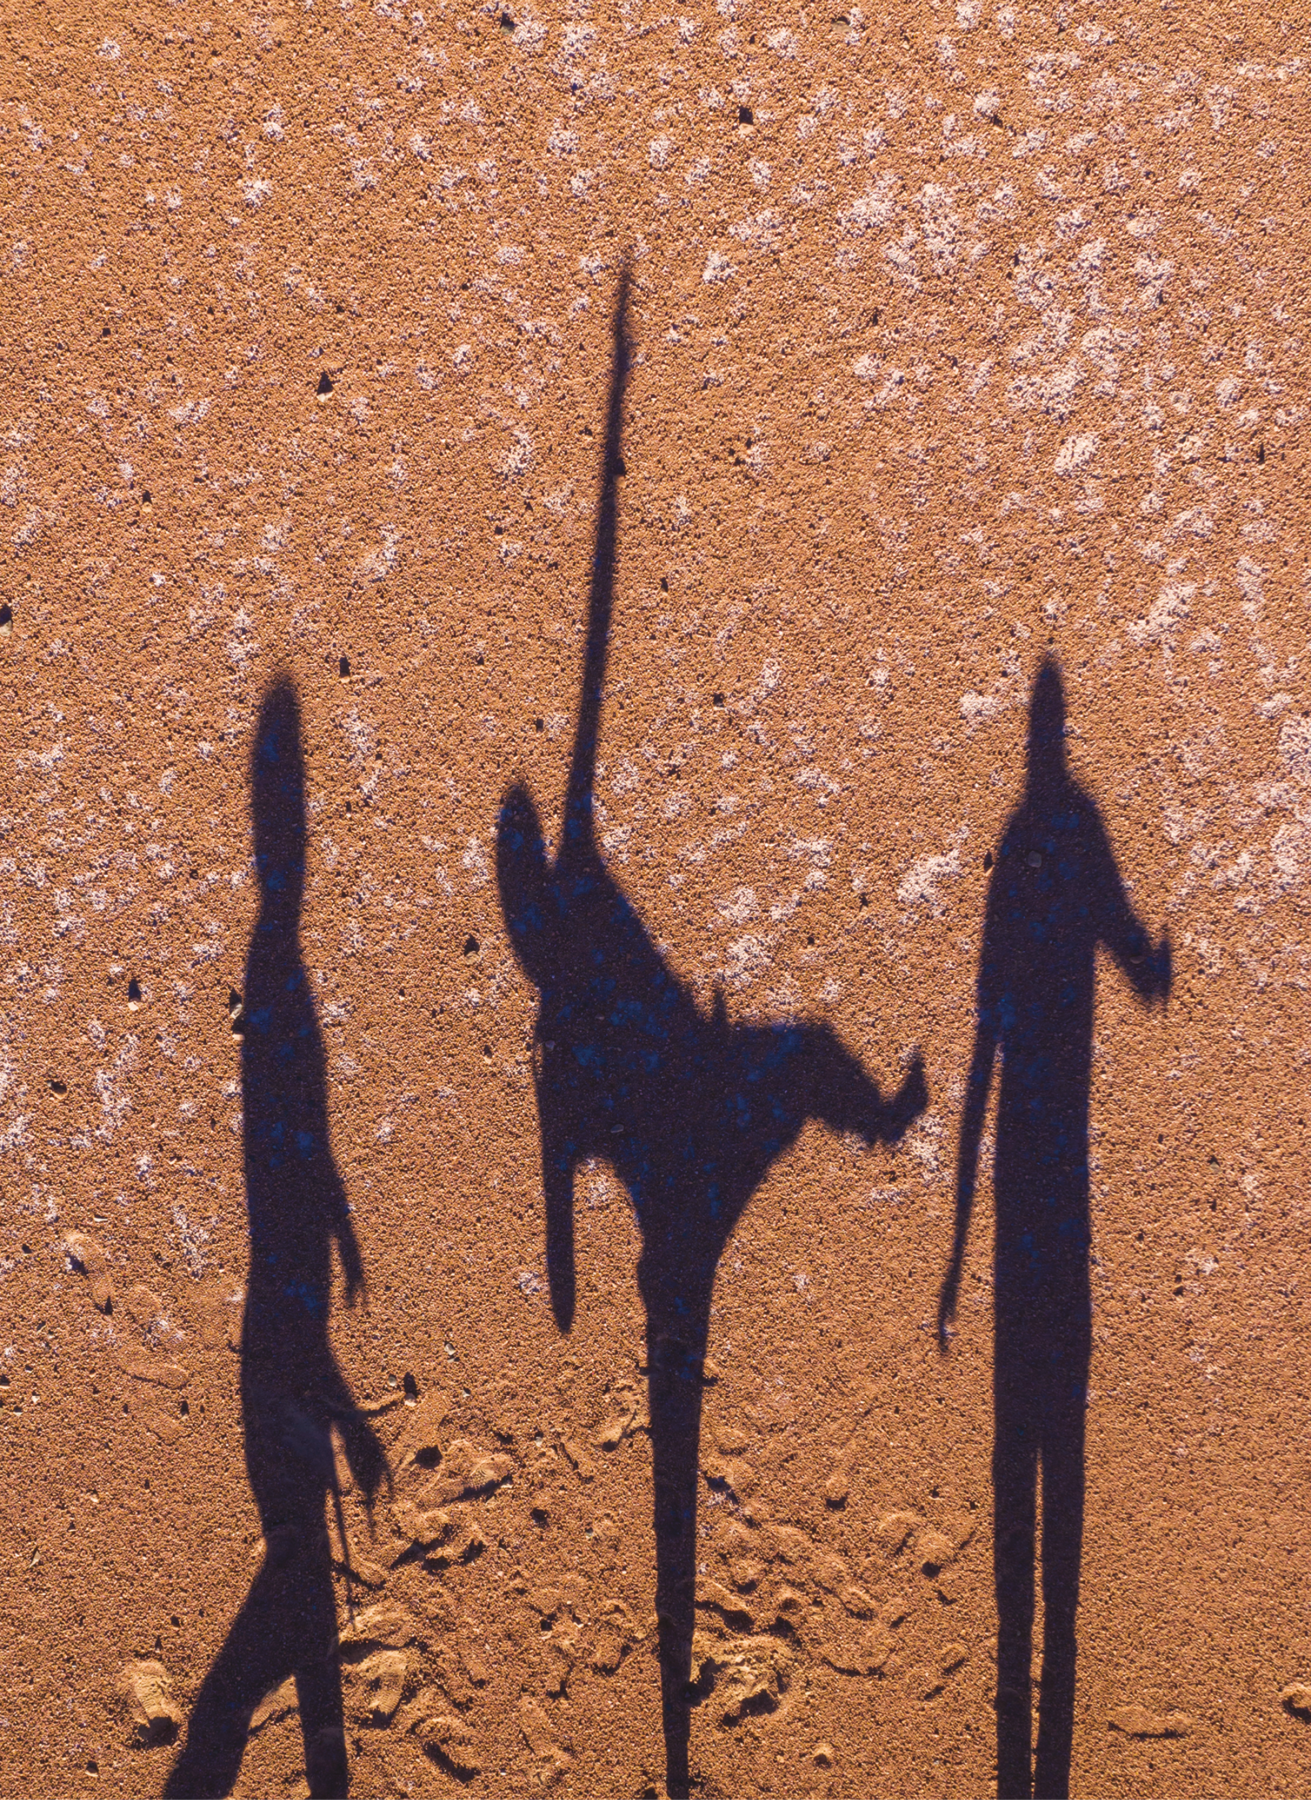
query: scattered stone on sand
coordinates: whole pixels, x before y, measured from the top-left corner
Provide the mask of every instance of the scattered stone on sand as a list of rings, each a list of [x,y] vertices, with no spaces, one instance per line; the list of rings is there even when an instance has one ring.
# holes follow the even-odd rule
[[[547,1716],[540,1703],[526,1697],[520,1700],[519,1712],[521,1732],[531,1751],[546,1767],[544,1773],[548,1779],[563,1773],[571,1759],[567,1751],[557,1739]]]
[[[120,1359],[120,1368],[133,1379],[176,1390],[186,1386],[190,1378],[188,1371],[176,1362],[139,1353],[123,1355]]]
[[[163,1303],[159,1296],[142,1284],[134,1283],[124,1296],[124,1306],[129,1316],[138,1327],[144,1331],[149,1329],[160,1316],[163,1310]]]
[[[779,1590],[774,1605],[775,1619],[796,1628],[808,1609],[806,1597],[792,1588],[785,1586]]]
[[[1285,1711],[1305,1723],[1311,1723],[1311,1683],[1298,1681],[1289,1684],[1281,1691],[1280,1702]]]
[[[812,1563],[812,1571],[819,1585],[830,1593],[837,1594],[845,1587],[850,1584],[851,1578],[848,1568],[841,1558],[831,1553],[822,1553],[814,1556]]]
[[[875,1529],[875,1535],[882,1547],[890,1554],[895,1555],[901,1551],[913,1532],[917,1531],[923,1522],[917,1514],[904,1511],[894,1511],[882,1516]]]
[[[861,1618],[873,1618],[876,1608],[875,1601],[863,1587],[853,1583],[849,1583],[840,1590],[838,1597],[845,1610],[851,1615]]]
[[[925,1576],[934,1577],[955,1559],[956,1547],[952,1539],[944,1532],[931,1528],[924,1528],[916,1536],[915,1553]]]
[[[88,1278],[93,1303],[102,1313],[112,1313],[114,1289],[108,1271],[107,1259],[99,1242],[88,1234],[75,1230],[67,1233],[64,1239],[65,1252],[73,1268]]]
[[[955,1641],[945,1647],[939,1662],[940,1671],[944,1676],[952,1674],[964,1665],[968,1658],[968,1648],[963,1642]]]
[[[581,1480],[586,1482],[592,1480],[594,1473],[594,1467],[585,1449],[573,1439],[564,1439],[561,1444],[566,1456]]]
[[[893,1639],[884,1627],[876,1625],[863,1630],[834,1626],[819,1652],[823,1660],[839,1673],[854,1675],[868,1675],[882,1672],[894,1648]]]
[[[769,1535],[776,1555],[788,1564],[796,1564],[809,1559],[813,1549],[811,1541],[805,1533],[794,1527],[776,1524],[771,1527]]]
[[[416,1641],[419,1635],[415,1621],[406,1609],[393,1599],[385,1599],[359,1611],[342,1623],[339,1630],[339,1640],[342,1646],[400,1648]]]
[[[483,1761],[475,1749],[474,1732],[461,1718],[447,1712],[435,1712],[414,1726],[414,1733],[434,1762],[463,1783],[483,1773]]]
[[[440,1391],[431,1390],[410,1409],[398,1446],[397,1466],[400,1473],[417,1464],[420,1468],[435,1468],[442,1459],[446,1438],[442,1428],[449,1414],[447,1399]]]
[[[637,1640],[638,1632],[629,1610],[622,1600],[615,1598],[603,1602],[592,1655],[592,1666],[600,1673],[609,1674],[614,1672]]]
[[[907,1679],[911,1690],[917,1699],[923,1702],[932,1699],[942,1692],[943,1680],[939,1671],[922,1666],[916,1666],[909,1671]]]
[[[416,1547],[426,1550],[444,1541],[451,1534],[452,1524],[450,1514],[441,1508],[419,1509],[411,1501],[399,1500],[391,1508],[391,1521],[405,1547],[398,1554],[404,1556]]]
[[[752,1557],[737,1557],[730,1564],[730,1576],[734,1586],[744,1593],[753,1591],[759,1583],[764,1573],[764,1565]]]
[[[832,1744],[825,1740],[818,1743],[812,1751],[812,1759],[816,1765],[822,1768],[831,1768],[836,1760],[836,1753]]]
[[[124,1665],[118,1677],[117,1691],[133,1729],[135,1747],[146,1748],[173,1742],[183,1719],[182,1709],[171,1696],[169,1675],[163,1664],[154,1660],[133,1660]]]
[[[264,1697],[252,1716],[249,1729],[252,1736],[270,1723],[275,1723],[298,1711],[298,1696],[294,1677],[288,1677],[283,1683]]]
[[[1107,1717],[1108,1728],[1135,1738],[1178,1738],[1188,1735],[1194,1725],[1191,1717],[1182,1713],[1155,1714],[1139,1705],[1130,1705],[1112,1710]]]
[[[741,1597],[733,1593],[718,1582],[704,1580],[698,1583],[696,1602],[697,1608],[710,1608],[719,1612],[732,1629],[750,1631],[753,1624],[751,1611]]]
[[[357,1663],[347,1665],[354,1715],[359,1722],[377,1726],[389,1723],[399,1708],[409,1665],[405,1652],[394,1649],[387,1649],[372,1653]]]
[[[699,1683],[713,1675],[711,1701],[715,1716],[724,1724],[737,1724],[750,1713],[774,1710],[786,1686],[793,1662],[792,1652],[781,1639],[770,1636],[736,1637],[726,1640],[697,1631],[694,1636],[693,1663]]]
[[[909,1600],[903,1594],[894,1594],[887,1597],[880,1606],[878,1616],[880,1623],[888,1629],[893,1629],[902,1624],[908,1615],[910,1608]]]

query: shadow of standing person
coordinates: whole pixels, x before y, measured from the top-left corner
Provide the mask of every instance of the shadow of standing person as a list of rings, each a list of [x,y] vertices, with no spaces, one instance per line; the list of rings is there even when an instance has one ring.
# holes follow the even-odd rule
[[[266,1541],[262,1566],[195,1703],[186,1740],[165,1787],[166,1796],[227,1796],[238,1774],[254,1708],[291,1675],[295,1678],[309,1788],[313,1796],[345,1796],[349,1784],[326,1499],[331,1493],[341,1522],[331,1431],[338,1430],[350,1468],[370,1504],[387,1467],[379,1442],[353,1401],[328,1341],[332,1243],[339,1247],[349,1305],[365,1288],[360,1252],[329,1141],[323,1047],[298,944],[306,833],[299,707],[291,684],[280,680],[266,696],[258,722],[252,764],[252,813],[261,904],[246,965],[242,1065],[244,1161],[251,1252],[241,1347],[241,1386],[247,1469]]]
[[[993,1064],[999,1049],[1002,1061],[994,1166],[994,1577],[998,1617],[997,1738],[999,1800],[1061,1800],[1069,1793],[1084,1495],[1085,1412],[1091,1344],[1089,1176],[1089,1108],[1096,948],[1108,947],[1142,999],[1169,995],[1169,940],[1155,950],[1129,905],[1097,807],[1066,769],[1064,692],[1057,665],[1049,659],[1038,672],[1031,697],[1026,792],[1007,825],[990,883],[977,992],[977,1026],[959,1144],[954,1245],[939,1307],[939,1342],[945,1351],[956,1304]],[[1031,1676],[1037,1486],[1040,1468],[1043,1647],[1036,1750],[1032,1748]]]
[[[729,1023],[720,993],[707,1017],[668,965],[601,856],[594,830],[595,767],[613,590],[623,391],[627,364],[625,285],[620,288],[579,712],[558,851],[550,861],[533,799],[522,785],[507,794],[498,825],[497,854],[501,902],[516,954],[539,994],[534,1053],[546,1220],[546,1260],[554,1317],[568,1332],[575,1310],[573,1187],[577,1165],[594,1156],[609,1162],[628,1190],[642,1242],[636,1277],[646,1313],[657,1574],[656,1593],[667,1792],[688,1794],[692,1662],[700,1424],[712,1294],[719,1259],[752,1195],[811,1118],[874,1143],[896,1141],[927,1102],[921,1062],[915,1057],[897,1095],[885,1101],[871,1076],[828,1027],[795,1019],[752,1027]]]

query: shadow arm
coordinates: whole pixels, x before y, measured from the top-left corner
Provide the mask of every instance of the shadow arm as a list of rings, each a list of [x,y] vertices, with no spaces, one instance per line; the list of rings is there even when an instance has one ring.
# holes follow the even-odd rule
[[[981,1013],[977,1028],[962,1120],[957,1160],[955,1219],[952,1249],[940,1296],[938,1315],[938,1340],[941,1351],[947,1348],[950,1327],[955,1315],[960,1278],[976,1189],[979,1155],[996,1047],[996,1036],[989,1015]]]
[[[544,1116],[541,1129],[543,1186],[545,1203],[546,1265],[552,1311],[559,1329],[567,1333],[572,1327],[576,1300],[576,1273],[573,1193],[574,1179],[574,1159],[571,1146],[566,1146],[548,1127]]]
[[[1139,996],[1149,1001],[1158,996],[1164,1001],[1168,997],[1172,977],[1171,952],[1168,933],[1155,948],[1148,932],[1131,907],[1109,844],[1103,840],[1101,851],[1104,874],[1098,885],[1105,896],[1100,936]]]
[[[330,1157],[325,1174],[331,1236],[336,1239],[345,1281],[345,1300],[348,1307],[353,1306],[357,1298],[368,1298],[361,1252],[344,1186]]]

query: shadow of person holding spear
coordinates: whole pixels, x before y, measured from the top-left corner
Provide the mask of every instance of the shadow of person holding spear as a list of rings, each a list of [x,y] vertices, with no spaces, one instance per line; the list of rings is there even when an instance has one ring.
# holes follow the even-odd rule
[[[575,1312],[573,1182],[578,1163],[599,1156],[611,1164],[628,1190],[642,1242],[636,1277],[644,1304],[654,1482],[658,1624],[667,1792],[688,1794],[700,1419],[712,1291],[720,1257],[752,1195],[811,1117],[872,1143],[896,1141],[927,1102],[919,1057],[891,1102],[829,1028],[799,1019],[749,1027],[729,1023],[721,993],[707,1017],[657,949],[631,901],[606,866],[595,837],[593,791],[613,593],[623,399],[628,362],[625,276],[619,291],[579,710],[558,852],[549,859],[536,806],[525,787],[514,787],[503,804],[497,835],[498,887],[513,946],[539,997],[534,1056],[546,1219],[546,1255],[552,1306],[560,1330],[569,1331]]]

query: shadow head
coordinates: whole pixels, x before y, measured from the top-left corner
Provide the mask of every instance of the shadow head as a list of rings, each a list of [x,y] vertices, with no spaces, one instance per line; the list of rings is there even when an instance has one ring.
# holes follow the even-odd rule
[[[552,939],[551,870],[539,816],[529,791],[519,783],[507,795],[498,818],[496,845],[497,880],[501,904],[513,948],[527,972],[539,987],[547,977],[546,951]]]
[[[1065,739],[1066,731],[1066,707],[1063,681],[1058,663],[1049,656],[1043,662],[1035,678],[1030,700],[1028,746],[1028,785],[1031,791],[1059,785],[1066,777]]]
[[[298,905],[303,884],[306,840],[304,768],[299,704],[293,683],[283,677],[270,688],[261,706],[253,747],[251,774],[252,814],[256,870],[265,903]]]

